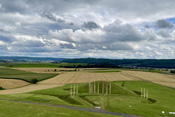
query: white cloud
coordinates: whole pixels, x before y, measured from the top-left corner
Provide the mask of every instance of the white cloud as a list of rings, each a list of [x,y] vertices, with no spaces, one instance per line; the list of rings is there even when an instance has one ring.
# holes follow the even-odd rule
[[[96,0],[98,1],[90,0],[73,0],[75,1],[55,0],[37,0],[33,1],[25,0],[14,0],[10,1],[0,0],[0,46],[0,53],[12,55],[28,55],[43,56],[66,57],[88,57],[127,58],[175,58],[174,52],[175,46],[175,35],[174,24],[166,19],[175,17],[174,10],[175,12],[175,2],[172,0],[151,0],[147,1],[135,0]]]

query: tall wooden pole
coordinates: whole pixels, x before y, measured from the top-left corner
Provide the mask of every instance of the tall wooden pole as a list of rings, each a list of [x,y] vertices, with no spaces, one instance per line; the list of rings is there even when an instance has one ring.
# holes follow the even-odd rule
[[[104,82],[102,82],[102,94],[104,94]]]
[[[72,86],[71,84],[70,94],[72,97]]]
[[[144,99],[145,97],[145,87],[144,89]]]
[[[96,85],[95,87],[96,83],[94,81],[94,95],[96,92]]]
[[[141,98],[142,96],[142,87],[141,89]]]
[[[99,81],[98,83],[98,96],[99,94]]]
[[[89,94],[91,94],[91,83],[89,81]]]
[[[74,85],[74,96],[75,94],[75,83]]]
[[[108,95],[108,84],[107,82],[105,88],[106,86],[106,95]]]
[[[77,96],[78,94],[78,83],[77,85]]]
[[[109,94],[111,94],[111,81],[110,83],[109,90]]]

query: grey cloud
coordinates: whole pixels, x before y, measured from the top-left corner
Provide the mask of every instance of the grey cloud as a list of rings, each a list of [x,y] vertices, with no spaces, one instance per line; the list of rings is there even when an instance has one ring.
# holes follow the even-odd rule
[[[156,22],[156,26],[159,28],[173,28],[175,26],[166,20],[162,19],[163,20],[159,20]]]
[[[12,13],[16,12],[23,13],[30,10],[26,9],[28,8],[28,5],[24,2],[26,1],[20,0],[9,0],[11,1],[7,0],[0,0],[0,4],[2,5],[3,11],[4,12],[8,12]]]
[[[32,40],[23,41],[25,40],[23,40],[19,41],[19,40],[15,42],[11,45],[15,46],[28,47],[41,47],[45,45],[40,41],[34,40],[36,41]]]
[[[174,42],[172,30],[173,24],[165,20],[158,20],[161,19],[166,19],[171,17],[175,17],[175,13],[171,12],[175,10],[175,2],[172,0],[152,0],[145,1],[137,0],[76,0],[27,0],[0,0],[0,4],[2,4],[0,11],[0,38],[1,44],[5,43],[3,47],[0,47],[5,53],[9,53],[16,52],[17,55],[31,55],[31,54],[39,56],[49,55],[60,56],[74,56],[72,52],[65,52],[65,50],[71,50],[76,53],[75,56],[78,57],[84,53],[88,53],[88,49],[95,55],[100,56],[106,52],[110,52],[106,56],[112,57],[110,56],[117,57],[119,52],[120,57],[126,58],[131,57],[131,58],[160,57],[159,53],[162,53],[161,57],[165,56],[173,58],[175,54],[169,52],[174,51],[174,46],[169,47],[169,44],[165,44],[162,40],[170,40]],[[18,39],[18,41],[12,37],[19,34],[20,35],[26,35],[30,37],[39,37],[35,40],[31,38],[26,41]],[[166,54],[159,45],[160,43],[164,43],[164,49],[170,48],[167,50],[170,54]],[[160,30],[155,29],[155,25],[153,23],[157,21],[156,25]],[[14,25],[18,22],[22,24],[19,26]],[[55,32],[53,36],[49,32],[49,31]],[[120,19],[121,21],[112,22],[117,19]],[[53,39],[57,40],[52,42],[48,41]],[[133,45],[141,45],[134,48]],[[61,52],[58,54],[52,54],[52,53]],[[63,41],[67,43],[59,44]],[[100,55],[97,51],[102,51]],[[148,25],[144,27],[145,24],[149,24]],[[3,31],[10,31],[8,33]],[[151,46],[153,43],[155,47]],[[152,54],[149,53],[151,49]],[[11,49],[7,47],[13,47]]]
[[[170,33],[170,30],[164,29],[162,29],[158,31],[157,34],[162,37],[165,38],[171,38],[172,37]]]
[[[106,39],[112,39],[114,41],[119,41],[124,42],[129,41],[133,42],[134,41],[140,41],[144,40],[144,37],[142,33],[141,35],[141,31],[140,33],[136,28],[131,25],[127,24],[122,24],[114,22],[115,23],[110,24],[103,29],[105,30],[107,35],[106,34]]]
[[[150,28],[150,26],[149,25],[145,25],[145,28]]]
[[[85,45],[83,45],[80,47],[85,49],[86,47],[86,50],[90,49],[95,50],[93,49],[102,50],[116,51],[123,50],[133,50],[133,48],[129,45],[127,43],[123,43],[117,42],[119,43],[115,43],[101,44],[95,44],[89,45],[91,44]]]
[[[5,42],[11,42],[17,40],[12,37],[9,37],[1,35],[0,36],[0,40],[1,40]]]
[[[57,18],[52,14],[48,12],[43,12],[42,15],[42,17],[45,17],[53,21],[60,23],[65,23],[65,20],[63,20],[59,18]]]
[[[82,51],[97,50],[107,50],[111,51],[126,50],[133,50],[133,47],[125,43],[114,43],[100,44],[86,43],[78,44],[74,44],[76,45],[74,48],[73,44],[69,43],[70,44],[60,44],[60,47],[66,49],[76,49],[78,51]]]
[[[89,22],[83,22],[85,23],[81,26],[83,27],[90,30],[100,28],[100,27],[101,26],[97,25],[98,24],[92,21],[87,21]]]
[[[60,44],[60,47],[66,49],[74,49],[76,48],[72,45],[74,44],[68,43],[70,44]]]
[[[46,18],[54,22],[56,22],[49,25],[53,27],[53,24],[58,27],[56,28],[57,30],[66,29],[71,29],[76,30],[80,29],[80,26],[77,25],[72,22],[67,22],[67,21],[60,18],[58,18],[54,15],[48,12],[43,12],[43,14],[41,16]]]

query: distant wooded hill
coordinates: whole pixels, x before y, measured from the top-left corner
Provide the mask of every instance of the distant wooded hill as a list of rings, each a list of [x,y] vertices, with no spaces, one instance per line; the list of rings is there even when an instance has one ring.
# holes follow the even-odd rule
[[[112,64],[117,66],[126,67],[142,67],[159,68],[175,68],[175,59],[106,59],[90,58],[79,58],[75,59],[67,59],[60,62],[75,63],[81,63],[96,64],[107,63]]]
[[[16,56],[18,57],[14,56],[0,56],[0,62],[38,62],[49,61],[56,62],[54,61],[59,62],[66,59],[63,58],[58,58],[44,57],[22,57]]]

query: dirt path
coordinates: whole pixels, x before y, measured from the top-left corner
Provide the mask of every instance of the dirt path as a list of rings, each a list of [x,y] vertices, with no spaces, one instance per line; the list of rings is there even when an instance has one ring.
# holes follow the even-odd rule
[[[30,104],[41,105],[50,106],[54,107],[58,107],[70,109],[83,111],[92,112],[104,114],[114,115],[118,116],[129,117],[137,117],[139,116],[126,114],[111,112],[100,109],[90,108],[77,107],[65,105],[52,104],[40,103],[35,102],[23,101],[9,100],[4,99],[0,99],[0,101],[6,101],[20,103]]]

